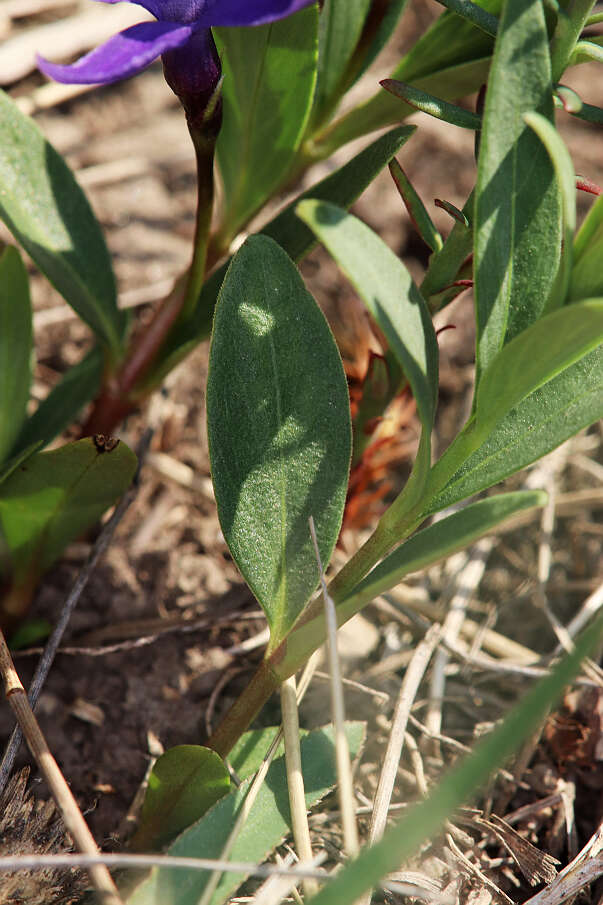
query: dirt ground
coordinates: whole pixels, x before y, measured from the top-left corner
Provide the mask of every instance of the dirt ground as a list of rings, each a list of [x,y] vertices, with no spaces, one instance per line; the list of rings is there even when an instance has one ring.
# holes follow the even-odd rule
[[[138,494],[84,592],[37,708],[42,727],[101,847],[119,850],[128,834],[127,814],[153,755],[175,744],[200,743],[250,676],[260,657],[264,618],[231,561],[217,522],[209,478],[204,399],[208,349],[203,345],[168,378],[165,394],[152,407],[156,430]],[[76,171],[103,226],[113,255],[122,303],[137,305],[142,318],[187,264],[194,225],[194,161],[180,110],[156,65],[138,78],[36,111],[35,120]],[[382,693],[382,699],[350,689],[346,700],[350,718],[368,719],[370,741],[356,775],[360,796],[373,795],[400,677],[425,626],[426,605],[443,612],[476,558],[487,557],[487,567],[472,592],[467,617],[542,656],[555,649],[556,638],[538,592],[537,574],[543,543],[538,516],[531,523],[497,536],[489,549],[452,560],[408,581],[393,603],[374,605],[346,630],[342,647],[348,675]],[[517,826],[527,839],[565,864],[587,840],[603,817],[603,699],[600,684],[570,695],[539,738],[521,787],[501,782],[491,794],[501,816],[557,793],[558,803],[534,810]],[[551,488],[558,502],[545,599],[558,620],[565,625],[601,584],[601,430],[595,427],[532,472],[531,485]],[[399,156],[442,231],[450,229],[446,215],[430,203],[438,196],[462,207],[475,178],[472,135],[418,115],[419,131]],[[496,720],[531,682],[525,675],[492,674],[450,659],[440,733],[467,745]],[[473,373],[472,299],[467,292],[438,317],[438,326],[453,323],[457,329],[440,335],[441,382],[436,446],[443,448],[466,414]],[[69,315],[52,289],[34,273],[37,361],[33,394],[39,400],[89,345],[88,330]],[[418,277],[427,260],[425,250],[415,235],[388,175],[381,175],[356,205],[355,212],[378,231]],[[357,302],[327,255],[317,250],[301,266],[310,288],[341,332]],[[39,588],[32,615],[54,621],[90,549],[89,541],[74,544]],[[603,140],[600,129],[560,117],[578,172],[603,183]],[[507,855],[490,840],[491,877],[516,902],[528,898],[529,888]],[[52,878],[36,878],[25,893],[0,893],[0,902],[67,902],[78,896]],[[28,30],[79,11],[78,4],[55,3],[51,9],[10,21],[3,51]],[[384,75],[412,34],[422,29],[436,11],[426,1],[414,3],[380,73]],[[453,742],[421,742],[428,783],[458,755]],[[5,826],[0,852],[55,845],[41,819],[40,838]],[[10,94],[27,106],[44,81],[33,71],[5,81]],[[595,104],[594,77],[603,88],[601,73],[582,65],[567,81]],[[416,769],[405,754],[395,800],[418,796]],[[307,725],[327,721],[320,685],[304,707]],[[129,419],[120,435],[134,447],[150,416],[146,411]],[[38,652],[25,650],[15,661],[27,686]],[[400,425],[407,457],[412,454],[418,432],[412,420]],[[428,719],[428,681],[413,712],[421,723]],[[7,739],[13,724],[8,707],[0,709],[0,738]],[[345,533],[343,545],[353,549],[368,524]],[[32,790],[41,801],[47,796],[34,771]],[[305,186],[324,175],[324,164],[307,175]],[[261,720],[277,722],[278,710],[269,706]],[[408,465],[408,457],[391,477],[395,484]],[[338,154],[339,163],[357,150],[356,145]],[[22,748],[17,767],[31,762]],[[581,195],[581,216],[591,200]],[[524,487],[525,474],[511,484]],[[479,652],[479,632],[471,652]],[[419,742],[423,731],[410,727]]]

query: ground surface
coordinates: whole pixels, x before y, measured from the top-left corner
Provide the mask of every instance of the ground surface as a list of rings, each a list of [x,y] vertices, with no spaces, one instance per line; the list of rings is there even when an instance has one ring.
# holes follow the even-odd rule
[[[128,832],[124,821],[152,755],[174,744],[198,743],[247,680],[262,651],[242,652],[240,645],[262,634],[264,621],[230,559],[219,529],[212,500],[204,420],[204,390],[207,350],[201,347],[169,378],[167,395],[153,413],[158,425],[137,498],[119,528],[112,547],[94,573],[72,621],[66,643],[70,650],[58,655],[38,708],[41,724],[100,845],[113,849]],[[127,84],[93,91],[36,113],[36,121],[77,172],[107,233],[123,302],[141,305],[141,317],[186,265],[194,226],[194,161],[179,108],[156,67]],[[371,796],[402,671],[425,627],[416,615],[432,605],[440,617],[481,554],[489,566],[473,587],[469,617],[540,655],[553,651],[556,640],[535,589],[541,538],[537,520],[497,538],[490,549],[450,562],[410,581],[396,611],[383,605],[370,607],[362,624],[347,631],[344,647],[348,674],[389,696],[384,700],[350,690],[347,700],[350,717],[369,719],[371,740],[357,775],[360,793]],[[562,740],[551,722],[526,775],[527,789],[501,786],[494,795],[504,814],[571,786],[577,799],[566,835],[560,803],[535,811],[519,828],[535,843],[565,863],[590,836],[602,815],[601,688],[587,699],[569,698],[559,719],[569,728]],[[594,429],[537,471],[531,485],[552,487],[558,501],[546,600],[562,623],[566,623],[601,582],[601,434]],[[447,668],[446,707],[429,709],[429,682],[422,689],[414,711],[418,719],[465,743],[497,718],[530,680],[464,666],[452,658]],[[401,161],[426,202],[440,196],[461,207],[475,178],[471,135],[417,116],[419,131]],[[442,448],[465,416],[472,376],[471,298],[465,294],[439,318],[438,326],[453,322],[457,329],[441,335],[441,390],[437,443]],[[86,329],[71,318],[51,289],[39,277],[34,278],[37,360],[34,394],[40,399],[62,372],[79,359],[89,340]],[[354,209],[401,255],[414,274],[420,274],[426,255],[387,176],[383,175]],[[0,66],[11,94],[26,105],[43,82],[37,74],[19,70],[22,54],[15,40],[59,16],[71,31],[84,4],[53,3],[54,9],[9,22]],[[327,256],[317,251],[302,266],[310,287],[340,330],[355,299]],[[34,614],[53,621],[89,550],[88,542],[75,544],[47,577],[34,602]],[[591,127],[563,120],[577,170],[601,184],[603,139]],[[389,61],[434,14],[425,4],[415,2]],[[453,747],[433,742],[422,749],[429,782],[455,754]],[[517,873],[507,857],[489,873],[517,902],[528,897],[526,885],[512,891]],[[416,762],[404,760],[396,801],[417,795]],[[326,720],[321,685],[306,705],[305,720],[312,725]],[[149,416],[143,412],[124,425],[122,436],[134,446]],[[581,67],[570,82],[596,103],[590,69]],[[36,660],[33,652],[20,655],[17,664],[26,686]],[[67,901],[67,893],[38,887],[40,902]],[[413,421],[401,426],[409,454],[417,437]],[[6,738],[13,724],[7,708],[0,710],[0,736]],[[448,230],[445,214],[434,210],[439,227]],[[348,531],[344,544],[353,548],[358,538]],[[25,897],[0,901],[34,901],[32,890]],[[323,174],[319,168],[308,178],[308,185]],[[29,762],[28,753],[21,751],[19,766]],[[566,495],[582,491],[581,503]],[[189,466],[182,479],[176,464]]]

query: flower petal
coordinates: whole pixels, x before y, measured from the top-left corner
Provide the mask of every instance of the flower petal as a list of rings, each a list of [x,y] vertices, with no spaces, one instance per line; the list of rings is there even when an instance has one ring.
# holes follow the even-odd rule
[[[181,24],[196,24],[199,15],[206,5],[206,0],[127,0],[143,7],[160,21],[164,21],[177,22]],[[121,0],[99,0],[99,2],[114,3],[121,2]]]
[[[252,26],[272,22],[285,17],[309,5],[314,0],[205,0],[198,4],[200,8],[195,21],[196,25],[211,26]]]
[[[107,42],[83,57],[72,65],[58,65],[38,57],[38,66],[43,73],[59,82],[80,84],[111,83],[133,75],[145,68],[165,51],[181,46],[187,42],[193,33],[192,26],[168,22],[148,22],[135,25],[110,38]]]

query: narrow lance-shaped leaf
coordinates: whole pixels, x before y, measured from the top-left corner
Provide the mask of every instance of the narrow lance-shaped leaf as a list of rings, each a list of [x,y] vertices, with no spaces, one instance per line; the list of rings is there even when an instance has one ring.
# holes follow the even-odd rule
[[[108,251],[99,226],[80,187],[63,159],[45,139],[35,124],[21,113],[13,102],[4,92],[0,92],[0,130],[2,137],[0,148],[0,216],[43,273],[102,342],[115,354],[119,353],[127,319],[117,308],[115,280]]]
[[[527,397],[502,420],[488,438],[476,451],[463,461],[441,491],[430,500],[422,514],[426,516],[450,506],[503,480],[545,455],[586,427],[603,418],[603,348],[599,347]]]
[[[470,798],[487,780],[494,770],[508,758],[534,730],[579,670],[582,661],[599,642],[603,629],[603,617],[601,617],[579,637],[575,650],[558,663],[549,675],[542,679],[506,717],[499,726],[478,744],[474,752],[448,773],[432,792],[427,800],[415,806],[372,847],[367,849],[342,869],[335,879],[327,883],[318,894],[309,901],[309,905],[350,905],[416,852],[424,841],[434,838],[454,809]]]
[[[289,833],[291,824],[284,756],[274,760],[248,817],[236,840],[230,855],[232,861],[260,864],[268,855]],[[249,787],[249,780],[219,801],[204,817],[183,833],[166,851],[173,856],[219,858],[232,829],[234,816],[239,813]],[[208,881],[208,872],[155,868],[126,901],[131,905],[198,905]],[[308,809],[317,803],[336,784],[335,756],[332,730],[328,728],[313,731],[300,740],[306,803]],[[229,871],[223,875],[210,901],[210,905],[220,905],[227,901],[245,878]],[[345,731],[352,758],[357,755],[364,741],[365,727],[360,723],[346,723]]]
[[[544,504],[546,497],[541,491],[499,494],[471,505],[418,532],[387,556],[353,589],[335,597],[337,617],[340,626],[378,596],[396,585],[408,574],[419,571],[468,546],[517,512]],[[281,649],[275,652],[272,667],[281,680],[299,669],[310,655],[324,643],[326,635],[324,609],[318,600],[312,602],[288,635]]]
[[[474,415],[434,467],[430,475],[424,506],[425,513],[434,511],[434,502],[458,474],[462,486],[467,486],[467,460],[476,453],[479,482],[501,473],[489,483],[509,475],[504,458],[491,468],[487,458],[493,453],[503,452],[512,437],[507,463],[514,462],[517,468],[534,460],[534,450],[542,449],[541,456],[573,433],[555,416],[549,425],[550,411],[545,411],[553,397],[548,392],[537,396],[538,389],[546,386],[587,356],[590,360],[586,371],[576,371],[572,375],[578,406],[574,406],[572,398],[565,402],[572,411],[572,418],[588,424],[593,413],[601,409],[601,401],[591,394],[601,383],[596,368],[597,355],[590,357],[589,353],[603,341],[603,299],[594,299],[568,306],[543,317],[504,347],[484,374],[477,391]],[[534,422],[524,421],[528,412],[541,425],[542,435],[533,436]],[[508,434],[509,426],[522,425],[515,436]],[[498,437],[492,451],[489,447],[491,435],[497,433]],[[489,450],[485,457],[479,451],[483,444]],[[565,396],[564,384],[561,380],[561,398]],[[538,411],[538,401],[542,401],[543,412]],[[472,486],[475,478],[469,478],[468,487]],[[522,404],[527,398],[528,403],[525,409]]]
[[[535,110],[552,121],[553,107],[548,36],[541,0],[505,0],[487,89],[479,154],[474,231],[474,269],[477,334],[477,356],[478,379],[504,345],[540,316],[550,292],[560,255],[560,208],[559,191],[550,159],[541,142],[523,120],[524,114]]]
[[[419,494],[430,464],[430,437],[435,415],[438,381],[438,351],[434,328],[426,305],[405,267],[383,241],[368,227],[353,216],[330,204],[308,200],[299,204],[297,210],[300,217],[309,225],[355,287],[371,315],[385,335],[391,351],[400,365],[412,389],[423,428],[421,444],[414,471],[414,493]]]
[[[322,560],[328,563],[339,533],[346,495],[351,449],[350,407],[347,385],[339,353],[324,316],[305,287],[296,268],[279,246],[268,237],[252,237],[242,246],[230,265],[217,305],[211,346],[207,396],[208,432],[212,473],[220,523],[231,554],[266,614],[271,628],[271,645],[279,641],[294,622],[315,588],[319,577],[308,528],[309,515],[314,517]]]
[[[330,201],[346,209],[354,202],[415,131],[417,126],[402,126],[381,136],[342,167],[313,186],[291,203],[262,229],[259,234],[272,237],[296,263],[305,255],[316,242],[314,234],[295,214],[295,206],[301,198],[310,197]],[[154,370],[152,377],[154,385],[210,333],[216,301],[229,264],[230,259],[210,276],[203,286],[196,309],[191,318],[177,325],[162,350],[160,363]]]
[[[104,365],[102,349],[98,346],[94,346],[81,361],[68,370],[23,425],[12,452],[16,454],[32,444],[47,445],[77,418],[84,406],[92,400],[100,387]]]
[[[319,28],[319,50],[316,88],[314,97],[311,122],[320,123],[340,101],[342,83],[353,53],[363,30],[364,23],[371,4],[370,0],[326,0],[320,13]]]
[[[19,253],[14,247],[7,246],[0,258],[0,465],[11,451],[15,439],[25,418],[31,380],[32,334],[32,319],[28,277]]]
[[[455,100],[477,90],[487,78],[493,39],[458,16],[445,12],[427,31],[403,58],[391,74],[391,78],[404,81],[445,100]],[[312,149],[317,158],[322,159],[347,142],[402,119],[415,110],[381,89],[372,98],[353,109],[314,137]],[[483,8],[496,13],[500,7],[500,0],[483,0]]]
[[[318,9],[314,4],[294,15],[271,24],[252,28],[228,28],[215,30],[220,49],[223,53],[224,83],[223,91],[224,117],[217,148],[225,195],[225,210],[222,230],[226,237],[235,235],[241,226],[261,205],[287,174],[304,131],[309,114],[315,85],[318,53]]]
[[[603,268],[601,264],[603,257],[603,195],[600,195],[592,206],[577,234],[574,242],[573,267],[570,278],[569,297],[571,301],[603,295]]]
[[[548,300],[544,310],[551,311],[565,303],[571,274],[573,242],[576,220],[576,176],[569,152],[561,137],[551,122],[539,114],[532,112],[524,115],[524,120],[536,133],[546,148],[554,168],[561,196],[562,212],[563,239],[559,269]]]
[[[514,408],[529,395],[598,346],[603,340],[603,298],[581,302],[554,312],[539,320],[502,349],[483,376],[477,391],[476,406],[476,424],[478,433],[485,438],[510,410]]]
[[[441,250],[443,246],[442,239],[427,211],[420,197],[397,160],[393,158],[389,165],[391,175],[410,216],[413,224],[419,235],[432,251],[437,252]]]

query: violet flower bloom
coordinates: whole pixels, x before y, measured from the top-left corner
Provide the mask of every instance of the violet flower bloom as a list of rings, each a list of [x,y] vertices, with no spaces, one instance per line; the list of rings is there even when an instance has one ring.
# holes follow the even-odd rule
[[[145,22],[129,27],[71,65],[54,64],[42,58],[38,58],[38,65],[43,73],[59,82],[82,84],[111,83],[137,74],[163,55],[169,84],[178,96],[201,94],[214,90],[219,79],[220,66],[210,29],[213,26],[253,26],[272,22],[285,17],[308,5],[313,0],[127,0],[143,7],[156,17],[157,22]],[[114,3],[120,0],[99,0],[103,2]]]

